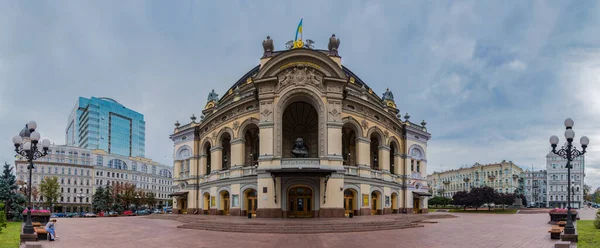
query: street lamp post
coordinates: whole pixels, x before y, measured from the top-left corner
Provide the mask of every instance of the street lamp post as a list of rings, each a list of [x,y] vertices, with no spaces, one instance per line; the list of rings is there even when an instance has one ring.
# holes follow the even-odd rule
[[[80,194],[79,192],[76,196],[80,199],[79,204],[80,202],[79,210],[80,210],[78,214],[80,216],[81,216],[82,210],[82,205],[81,207],[82,199],[86,196],[83,193],[83,189],[80,189]]]
[[[33,161],[46,155],[51,141],[47,139],[42,140],[41,144],[42,146],[42,151],[39,150],[38,144],[41,137],[40,133],[36,131],[37,125],[35,121],[30,121],[20,133],[12,138],[15,148],[15,152],[19,155],[24,156],[29,163],[28,169],[29,171],[28,190],[28,206],[27,217],[25,225],[23,228],[23,234],[34,234],[34,230],[31,219],[31,210],[32,206],[31,197],[32,171],[34,167]]]
[[[570,174],[572,166],[571,163],[573,159],[586,153],[586,149],[589,143],[589,139],[585,136],[580,137],[580,142],[582,149],[582,151],[577,150],[572,143],[575,136],[575,133],[572,128],[574,124],[574,122],[571,118],[567,118],[564,123],[566,128],[565,135],[567,142],[566,147],[556,150],[557,145],[559,142],[559,138],[554,135],[550,137],[550,141],[553,153],[567,160],[567,164],[566,166],[568,171],[567,180],[568,180],[567,185],[568,189],[567,190],[568,194],[567,201],[567,223],[564,229],[564,234],[575,234],[575,230],[572,219],[571,208],[570,204],[571,202],[571,174]]]

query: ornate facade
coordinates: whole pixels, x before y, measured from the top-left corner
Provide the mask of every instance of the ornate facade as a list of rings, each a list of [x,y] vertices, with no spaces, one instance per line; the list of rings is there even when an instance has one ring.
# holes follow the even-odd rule
[[[181,125],[178,121],[171,137],[174,143],[174,175],[176,192],[172,194],[174,198],[174,212],[185,213],[271,217],[343,217],[351,214],[358,215],[426,212],[428,189],[425,179],[427,164],[427,142],[430,138],[425,121],[420,124],[410,122],[408,114],[402,120],[392,94],[388,89],[380,98],[368,85],[342,64],[338,53],[339,39],[326,50],[316,50],[309,46],[273,52],[272,41],[269,37],[263,44],[264,52],[259,64],[243,76],[220,99],[214,91],[210,92],[199,122],[194,115],[191,123]]]

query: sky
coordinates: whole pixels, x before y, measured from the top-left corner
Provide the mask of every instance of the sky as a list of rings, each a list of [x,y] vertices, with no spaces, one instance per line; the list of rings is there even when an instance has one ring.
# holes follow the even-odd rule
[[[232,84],[259,63],[262,52],[261,42],[268,34],[274,41],[276,51],[285,49],[285,43],[294,37],[298,21],[303,18],[303,38],[315,40],[315,48],[326,49],[328,39],[334,32],[341,41],[339,50],[343,63],[381,95],[388,87],[394,94],[396,103],[403,114],[408,112],[413,122],[425,120],[432,137],[428,144],[428,172],[452,169],[467,165],[512,161],[523,168],[545,168],[545,157],[550,148],[548,140],[551,135],[558,135],[564,143],[564,119],[570,116],[575,122],[576,141],[584,134],[591,140],[586,157],[586,184],[600,188],[600,31],[600,7],[596,1],[340,1],[304,1],[288,4],[281,1],[83,1],[67,0],[63,1],[0,1],[0,144],[0,161],[12,162],[14,153],[11,138],[19,132],[27,121],[36,120],[42,136],[64,145],[67,119],[79,96],[110,97],[146,116],[146,157],[172,165],[173,144],[168,137],[173,131],[175,120],[187,124],[192,113],[199,117],[211,88],[222,95]]]

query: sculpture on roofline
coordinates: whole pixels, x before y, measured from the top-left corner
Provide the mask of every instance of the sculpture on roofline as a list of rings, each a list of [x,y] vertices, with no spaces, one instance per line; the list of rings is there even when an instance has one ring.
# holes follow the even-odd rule
[[[336,35],[334,34],[330,37],[328,45],[329,55],[336,56],[338,56],[338,49],[340,44],[340,40],[334,36]]]
[[[264,52],[263,56],[266,57],[270,56],[271,54],[274,50],[273,40],[269,37],[271,36],[267,36],[265,41],[264,39],[262,43],[262,44]]]

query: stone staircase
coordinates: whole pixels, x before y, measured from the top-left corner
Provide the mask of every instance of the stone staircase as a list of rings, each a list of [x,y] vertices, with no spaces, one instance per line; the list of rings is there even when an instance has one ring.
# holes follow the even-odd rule
[[[278,219],[274,220],[254,219],[236,219],[232,221],[224,218],[212,219],[200,219],[182,224],[177,228],[226,232],[258,233],[297,234],[336,233],[376,231],[423,227],[422,223],[435,223],[423,221],[427,219],[450,218],[455,216],[447,215],[435,214],[437,215],[422,215],[411,217],[379,218],[375,219],[370,218],[338,219],[332,219],[328,220],[320,219]]]

